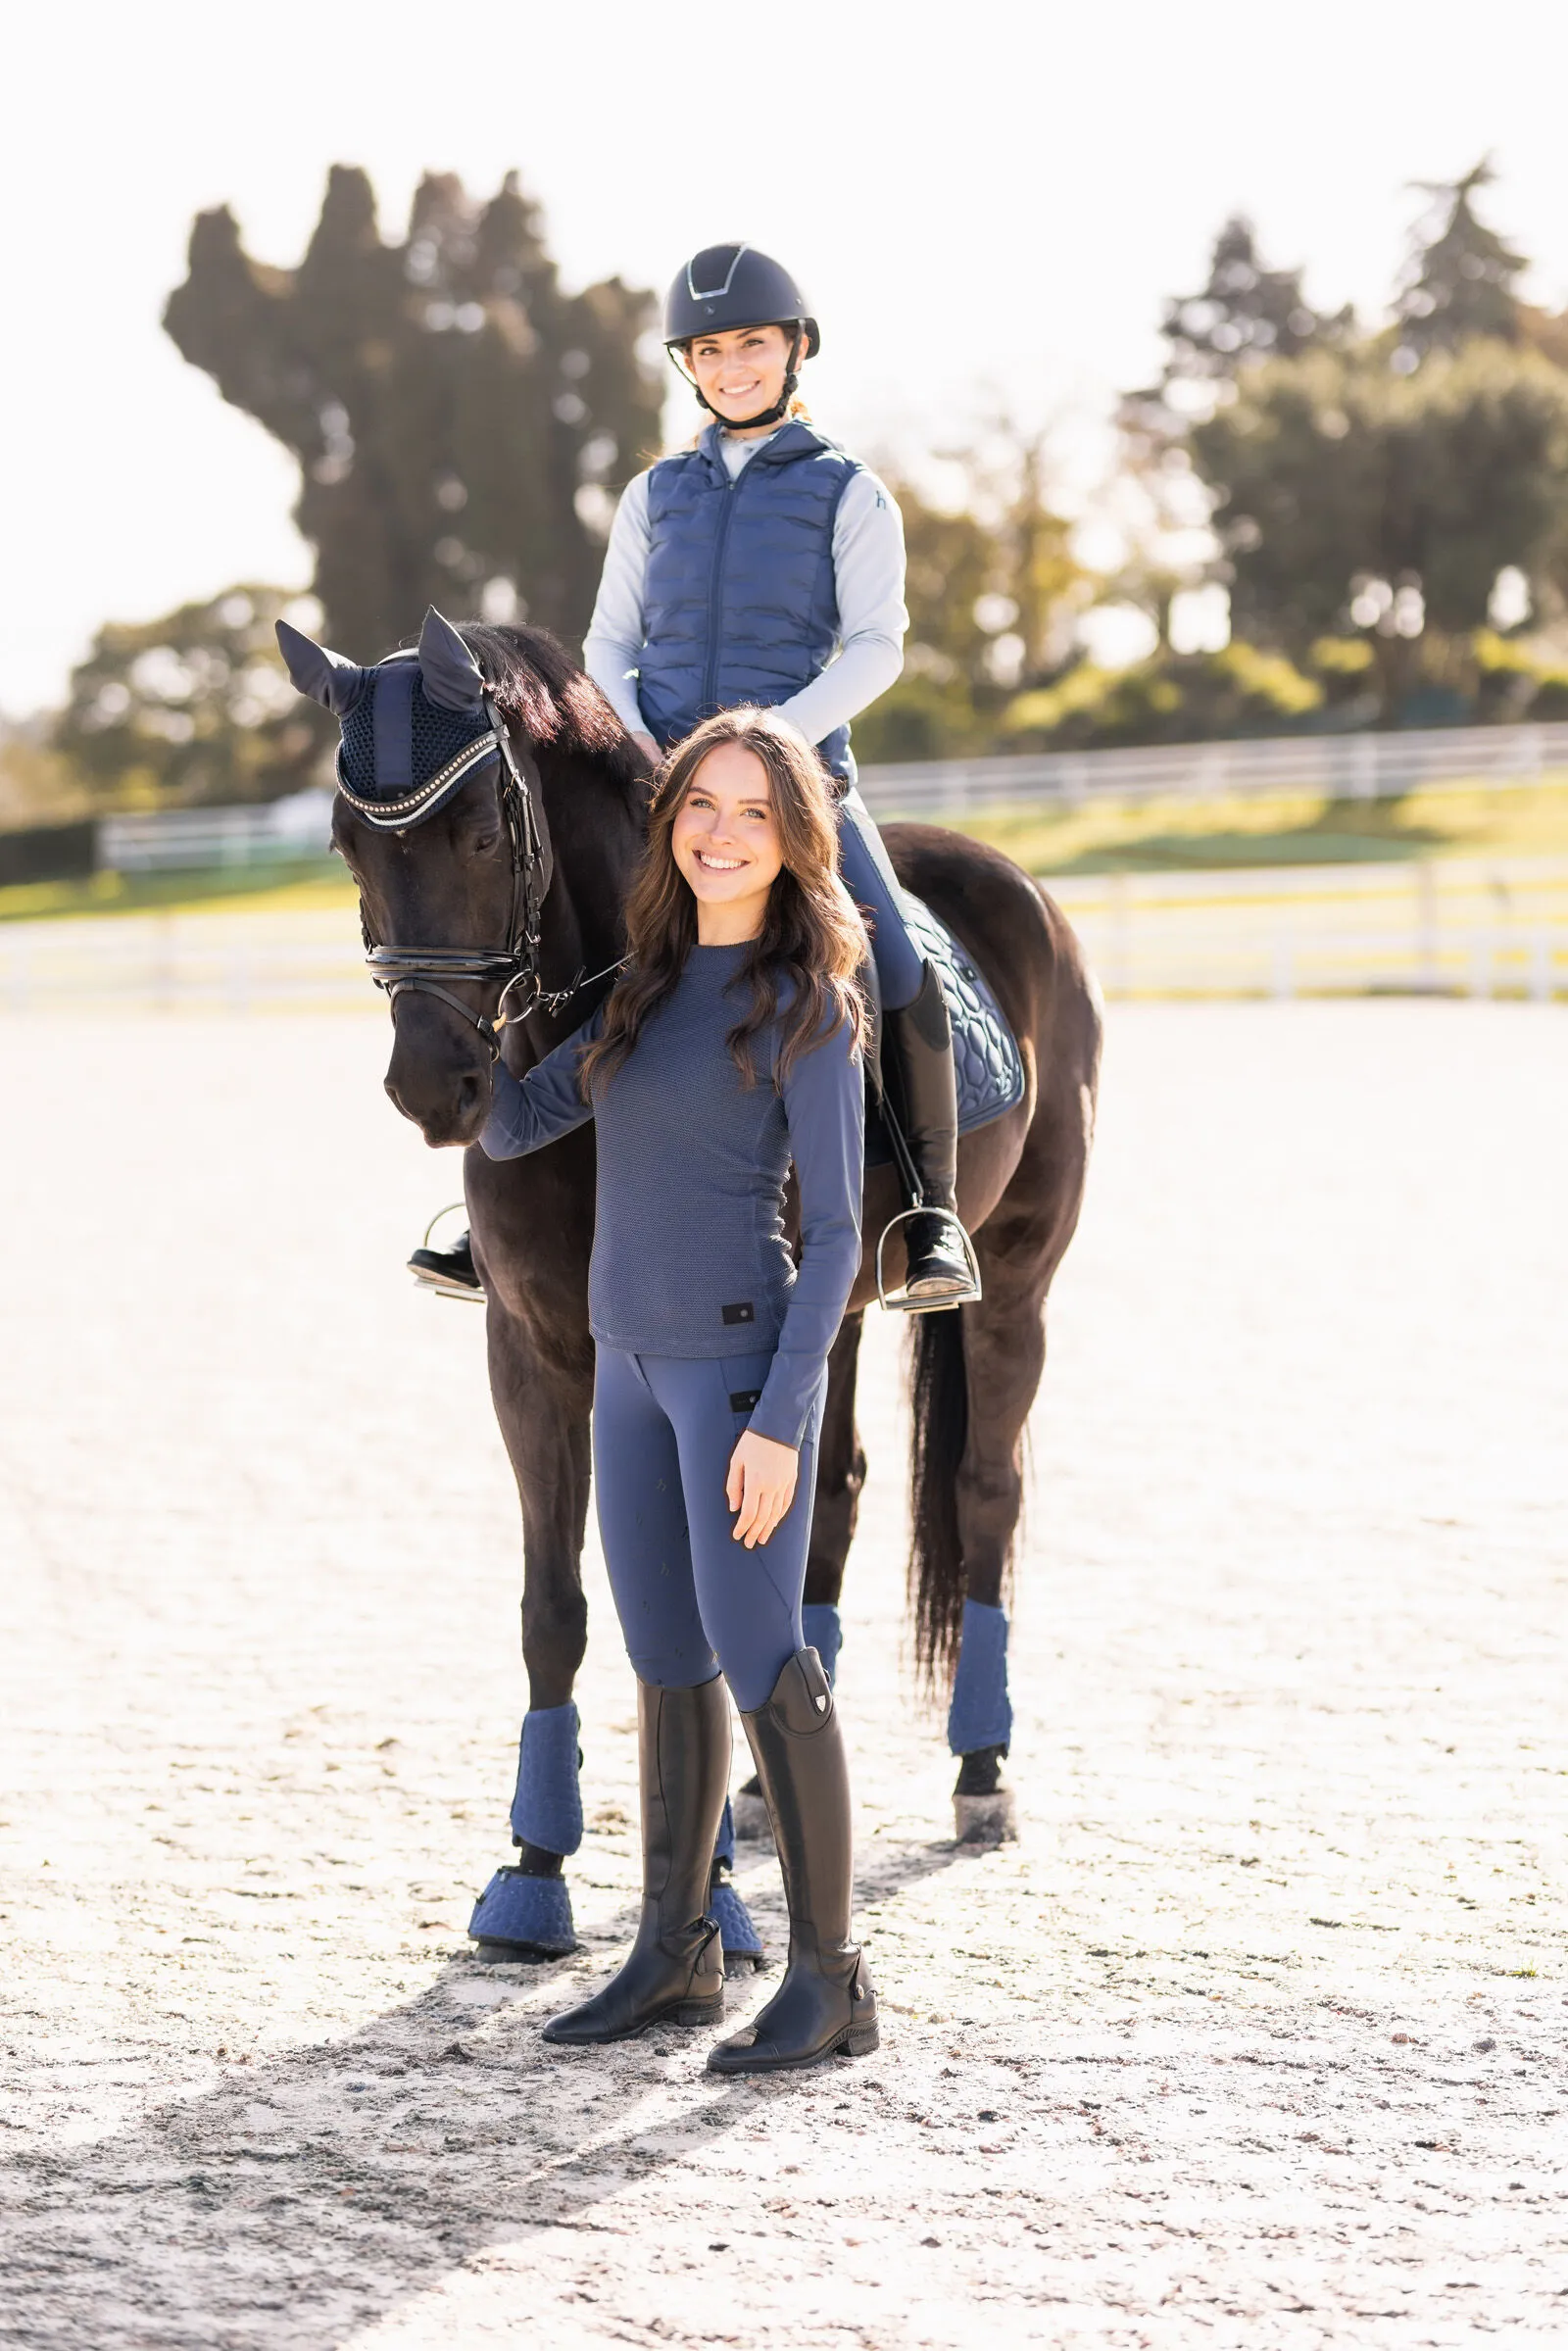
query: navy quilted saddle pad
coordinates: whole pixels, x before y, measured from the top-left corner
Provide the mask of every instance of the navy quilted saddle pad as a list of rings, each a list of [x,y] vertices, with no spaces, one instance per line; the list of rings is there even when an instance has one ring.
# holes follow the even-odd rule
[[[968,1133],[1008,1112],[1024,1095],[1025,1078],[1019,1050],[989,986],[964,950],[923,902],[906,893],[905,904],[907,926],[920,951],[935,964],[952,1018],[960,1135]],[[891,1154],[874,1119],[867,1133],[867,1161],[885,1165]]]

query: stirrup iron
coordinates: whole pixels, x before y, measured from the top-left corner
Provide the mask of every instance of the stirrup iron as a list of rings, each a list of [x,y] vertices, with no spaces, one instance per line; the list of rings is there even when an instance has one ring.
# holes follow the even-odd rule
[[[885,1310],[912,1315],[951,1310],[960,1304],[977,1302],[984,1294],[980,1268],[971,1237],[956,1213],[950,1212],[961,1238],[973,1288],[972,1298],[910,1298],[906,1290],[888,1293],[884,1276],[884,1253],[888,1238],[896,1229],[930,1211],[925,1202],[919,1202],[892,1218],[884,1228],[878,1243],[876,1261],[876,1278],[879,1302]]]

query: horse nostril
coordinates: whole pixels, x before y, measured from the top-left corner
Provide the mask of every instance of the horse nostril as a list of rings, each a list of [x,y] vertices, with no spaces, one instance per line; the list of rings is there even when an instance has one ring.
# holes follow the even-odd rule
[[[390,1075],[383,1080],[384,1091],[395,1107],[404,1115],[408,1114],[399,1093],[397,1086]]]

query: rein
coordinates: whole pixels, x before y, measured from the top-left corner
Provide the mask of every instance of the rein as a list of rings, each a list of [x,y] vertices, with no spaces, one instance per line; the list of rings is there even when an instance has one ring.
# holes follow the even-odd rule
[[[507,825],[514,886],[506,946],[489,949],[396,946],[374,942],[361,911],[367,967],[394,1009],[399,996],[417,992],[441,1002],[476,1030],[496,1061],[502,1053],[501,1031],[539,1012],[556,1013],[586,989],[625,968],[627,957],[590,975],[581,968],[563,990],[545,990],[539,968],[542,907],[553,878],[553,853],[543,821],[537,769],[530,757],[525,771],[490,694],[482,700],[493,745],[503,763],[502,807]],[[490,759],[490,745],[481,741],[405,801],[393,805],[365,801],[344,783],[339,758],[338,790],[351,807],[383,829],[406,831],[433,812],[471,769]],[[465,1004],[443,981],[487,985],[502,982],[495,1014],[489,1017]],[[509,1011],[509,1001],[518,989],[523,995]]]

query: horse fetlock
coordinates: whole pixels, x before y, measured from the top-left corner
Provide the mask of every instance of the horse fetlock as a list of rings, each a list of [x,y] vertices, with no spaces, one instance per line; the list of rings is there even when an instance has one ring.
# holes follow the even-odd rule
[[[959,1757],[960,1766],[955,1789],[956,1794],[978,1797],[995,1794],[1001,1788],[1001,1765],[1007,1752],[1005,1744],[986,1745]]]
[[[1018,1839],[1016,1811],[1012,1789],[999,1784],[987,1793],[966,1793],[956,1790],[954,1798],[956,1835],[958,1842],[974,1847],[994,1847]]]
[[[562,1878],[565,1856],[514,1837],[513,1841],[516,1852],[515,1869],[523,1876],[533,1878]]]

